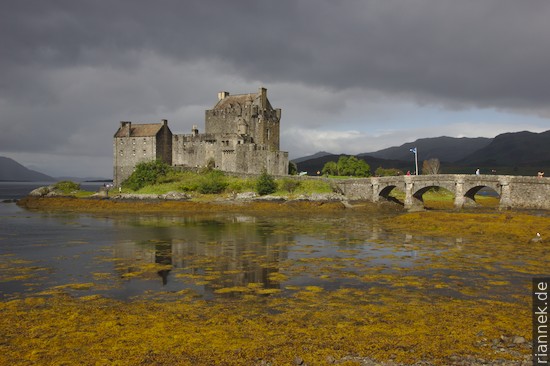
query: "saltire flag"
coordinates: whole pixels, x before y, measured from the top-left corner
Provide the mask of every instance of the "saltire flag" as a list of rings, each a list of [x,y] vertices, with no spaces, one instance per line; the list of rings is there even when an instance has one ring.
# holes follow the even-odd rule
[[[416,154],[417,152],[417,148],[415,147],[410,149],[411,152]]]

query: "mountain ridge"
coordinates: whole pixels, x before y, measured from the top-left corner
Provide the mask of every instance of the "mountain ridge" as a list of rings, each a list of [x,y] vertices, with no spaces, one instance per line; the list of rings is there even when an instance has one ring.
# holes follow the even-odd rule
[[[0,181],[56,181],[53,177],[47,175],[27,168],[11,158],[0,156]]]
[[[490,144],[493,139],[480,137],[474,138],[456,138],[445,136],[431,138],[423,138],[397,146],[391,147],[373,152],[369,153],[363,153],[358,155],[369,155],[375,157],[386,159],[403,160],[409,160],[411,155],[410,149],[416,147],[418,152],[419,159],[425,160],[435,158],[439,159],[442,162],[455,162],[484,147]]]
[[[550,169],[550,130],[539,133],[524,131],[499,134],[494,138],[456,138],[445,136],[421,139],[369,153],[363,153],[354,155],[364,160],[371,166],[371,172],[380,167],[414,171],[414,155],[409,149],[416,147],[418,151],[419,168],[421,169],[423,160],[434,158],[440,159],[443,173],[469,174],[473,171],[472,167],[480,168],[484,171],[496,172],[498,167],[499,174],[529,175],[534,174],[539,170]],[[325,152],[321,152],[313,155],[314,159],[299,158],[297,165],[299,171],[307,171],[313,175],[320,171],[325,163],[329,161],[337,161],[339,156],[349,154],[336,154],[318,155]]]

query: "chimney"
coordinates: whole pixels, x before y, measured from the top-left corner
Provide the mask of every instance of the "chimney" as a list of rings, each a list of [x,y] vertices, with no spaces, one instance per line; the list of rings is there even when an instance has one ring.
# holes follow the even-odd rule
[[[267,89],[262,87],[260,87],[259,90],[260,100],[260,104],[262,109],[266,109],[267,107]]]
[[[162,119],[161,122],[163,125],[163,126],[167,126],[168,124],[168,120],[164,119]]]
[[[225,91],[220,91],[222,92],[218,92],[218,99],[219,101],[224,99],[230,95],[229,92]]]
[[[126,137],[130,137],[131,131],[131,122],[129,121],[122,121],[120,122],[121,126],[120,125],[121,130],[126,128],[127,127],[126,133]]]
[[[197,125],[193,125],[192,128],[192,134],[193,136],[197,136],[199,132]]]

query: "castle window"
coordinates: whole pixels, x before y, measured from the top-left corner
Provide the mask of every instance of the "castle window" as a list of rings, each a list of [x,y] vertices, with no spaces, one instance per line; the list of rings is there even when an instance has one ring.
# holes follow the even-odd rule
[[[267,134],[267,138],[269,141],[270,137],[270,129],[268,129],[266,130]]]
[[[143,149],[143,154],[145,157],[146,153],[146,149]]]
[[[119,152],[121,157],[122,156],[125,154],[123,154],[123,150],[120,150]]]
[[[132,143],[135,145],[136,142],[135,139],[132,139]]]

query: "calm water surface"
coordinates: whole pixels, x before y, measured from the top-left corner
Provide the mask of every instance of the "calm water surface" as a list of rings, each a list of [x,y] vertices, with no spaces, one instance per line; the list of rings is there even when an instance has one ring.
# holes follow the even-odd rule
[[[373,286],[396,286],[396,278],[409,279],[402,286],[418,283],[418,290],[438,295],[458,297],[477,296],[473,291],[481,291],[489,298],[509,299],[524,293],[531,276],[519,271],[499,257],[497,245],[489,245],[481,251],[460,237],[444,238],[414,237],[409,234],[386,232],[379,223],[381,219],[395,214],[384,213],[361,216],[347,214],[277,217],[214,213],[198,216],[122,215],[98,215],[49,213],[24,210],[13,203],[0,203],[0,298],[8,298],[62,290],[79,295],[97,294],[125,300],[137,297],[169,298],[181,291],[196,293],[198,297],[232,296],[249,288],[272,289],[285,296],[304,286],[314,286],[326,290],[341,288],[369,288]],[[489,280],[506,286],[486,286]]]
[[[50,185],[54,182],[14,182],[0,181],[0,201],[6,200],[19,199],[24,197],[33,190],[40,187]],[[98,191],[99,187],[103,185],[103,183],[93,182],[85,182],[81,183],[82,190],[94,191]]]

